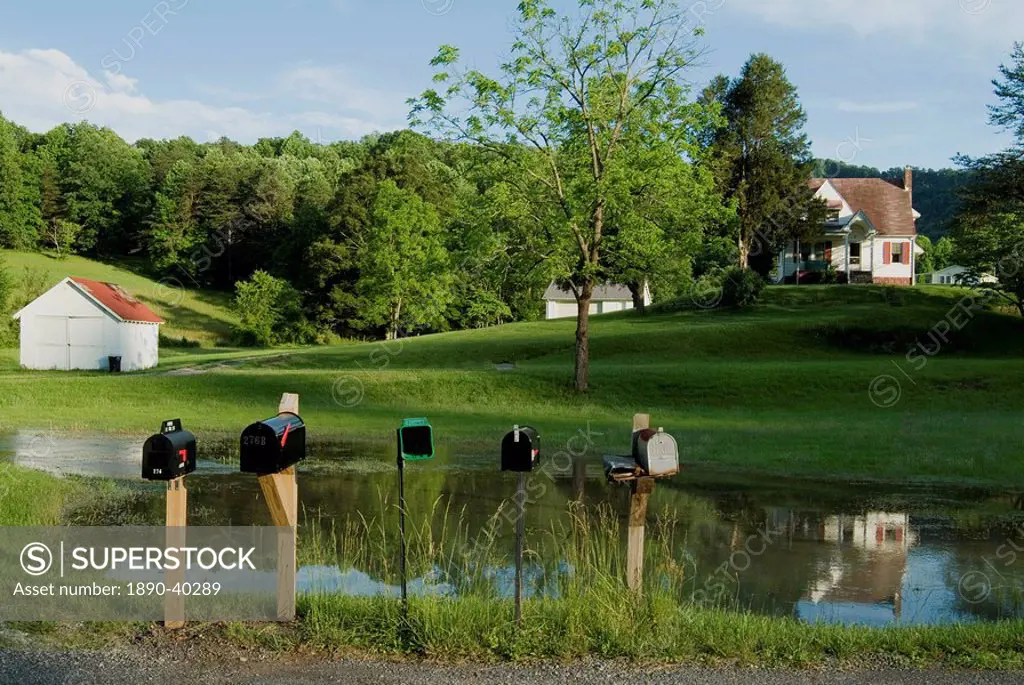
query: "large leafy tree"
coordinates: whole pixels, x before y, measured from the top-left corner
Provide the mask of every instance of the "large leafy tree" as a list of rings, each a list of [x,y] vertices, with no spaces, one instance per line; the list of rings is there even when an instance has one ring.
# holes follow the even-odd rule
[[[31,185],[33,178],[29,157],[22,152],[22,144],[27,132],[0,116],[0,242],[5,247],[22,249],[33,246],[38,238],[38,232],[41,222],[38,206],[31,201]]]
[[[412,103],[412,120],[454,138],[471,141],[505,160],[518,178],[513,189],[529,206],[538,231],[548,239],[553,274],[573,291],[578,304],[575,356],[575,388],[584,392],[589,386],[589,307],[595,286],[606,278],[607,253],[613,246],[608,232],[629,227],[608,224],[611,186],[629,163],[628,148],[690,126],[693,112],[685,97],[687,92],[682,77],[698,57],[698,44],[682,7],[673,0],[578,0],[578,12],[563,15],[545,0],[522,0],[513,29],[511,55],[493,76],[459,67],[459,49],[445,45],[433,61],[438,89],[430,89]]]
[[[726,199],[735,203],[737,214],[736,223],[723,229],[736,239],[739,267],[748,268],[753,256],[758,271],[765,275],[771,268],[771,258],[787,240],[805,235],[817,229],[826,217],[825,204],[815,201],[807,183],[814,165],[809,139],[803,131],[807,118],[799,100],[797,89],[789,80],[782,64],[765,54],[755,54],[748,60],[738,78],[717,77],[703,94],[704,102],[719,102],[726,125],[705,134],[721,192]]]
[[[52,158],[57,166],[63,217],[81,227],[76,246],[80,251],[96,254],[118,254],[137,245],[140,238],[139,231],[149,210],[149,172],[141,151],[129,145],[111,130],[82,123],[71,125],[67,124],[47,134],[44,154]]]
[[[1015,43],[1010,63],[1000,66],[1000,77],[993,81],[999,103],[990,107],[990,125],[1013,135],[1014,143],[1009,149],[980,158],[958,157],[958,161],[971,172],[971,181],[961,192],[962,210],[955,223],[952,233],[955,244],[954,258],[968,268],[970,281],[978,283],[985,274],[995,275],[999,282],[990,288],[1011,302],[1024,314],[1024,43]]]
[[[675,137],[643,141],[629,148],[627,163],[622,165],[623,176],[608,184],[610,191],[608,223],[616,228],[608,232],[607,272],[611,279],[629,286],[636,310],[644,310],[644,288],[647,284],[663,299],[674,298],[691,279],[693,262],[701,247],[703,232],[708,224],[727,222],[732,214],[715,189],[713,177],[705,166],[687,162],[700,155],[689,134]]]
[[[356,288],[361,300],[359,318],[367,325],[384,327],[387,339],[392,339],[418,326],[436,326],[441,322],[450,297],[451,277],[448,264],[448,255],[442,240],[440,223],[437,211],[412,191],[400,189],[394,181],[388,180],[380,184],[378,194],[371,208],[372,229],[363,235],[358,248],[359,279]]]

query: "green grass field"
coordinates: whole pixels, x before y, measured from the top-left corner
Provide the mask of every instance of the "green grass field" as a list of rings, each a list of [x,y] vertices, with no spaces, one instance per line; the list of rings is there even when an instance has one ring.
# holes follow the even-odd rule
[[[388,441],[403,416],[430,416],[438,439],[481,451],[491,449],[514,422],[539,426],[548,456],[560,450],[581,430],[594,432],[592,456],[624,450],[632,413],[650,411],[654,422],[677,435],[685,463],[815,478],[854,478],[1024,485],[1024,438],[1019,426],[1024,403],[1024,321],[1007,314],[987,310],[968,317],[956,305],[967,293],[959,289],[926,287],[893,291],[877,287],[768,288],[762,304],[747,312],[686,310],[600,316],[592,320],[592,391],[580,396],[570,389],[574,321],[537,322],[430,336],[390,343],[366,343],[286,350],[163,349],[161,369],[138,374],[27,372],[17,369],[17,351],[4,351],[0,373],[0,430],[22,427],[146,434],[162,419],[179,416],[201,434],[232,434],[274,408],[281,391],[301,392],[303,413],[312,440],[361,439]],[[194,293],[185,321],[203,304],[215,309],[207,340],[229,319],[214,297]],[[906,351],[918,339],[936,350],[936,355],[907,361]],[[202,375],[165,375],[169,369],[195,365],[218,366]],[[162,310],[174,332],[187,330],[174,307]],[[951,332],[932,341],[928,331],[952,319]],[[146,282],[125,272],[116,276],[128,287]],[[86,277],[90,263],[67,261]],[[499,362],[514,362],[515,371],[497,371]]]
[[[158,281],[138,274],[143,263],[126,263],[121,266],[106,264],[75,256],[59,259],[41,253],[0,250],[0,257],[16,284],[26,279],[26,274],[38,277],[47,289],[69,275],[119,284],[168,322],[160,331],[165,337],[177,339],[184,338],[210,346],[229,339],[232,327],[237,320],[230,310],[230,295],[213,291],[190,289],[186,287],[188,279],[185,275]]]

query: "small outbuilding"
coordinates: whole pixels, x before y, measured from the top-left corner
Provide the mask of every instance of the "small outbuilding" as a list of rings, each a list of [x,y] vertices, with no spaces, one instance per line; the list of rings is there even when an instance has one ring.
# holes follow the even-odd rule
[[[634,309],[634,304],[631,292],[627,286],[619,284],[604,284],[594,288],[589,310],[590,315],[596,315]],[[574,295],[570,290],[561,288],[552,283],[544,295],[546,307],[546,319],[575,318],[578,312],[578,305]],[[645,283],[642,296],[645,306],[649,306],[651,302],[651,295],[649,287]]]
[[[158,363],[159,325],[165,322],[149,308],[118,285],[69,276],[17,312],[12,318],[20,321],[20,363],[23,368],[43,370],[106,370],[111,368],[111,357],[120,357],[120,370],[133,371],[155,367]]]
[[[919,277],[921,282],[926,284],[941,285],[962,285],[966,283],[968,276],[968,272],[967,268],[959,265],[951,265],[941,270],[926,274]],[[979,280],[979,284],[993,284],[999,282],[994,276],[987,274],[983,274]]]

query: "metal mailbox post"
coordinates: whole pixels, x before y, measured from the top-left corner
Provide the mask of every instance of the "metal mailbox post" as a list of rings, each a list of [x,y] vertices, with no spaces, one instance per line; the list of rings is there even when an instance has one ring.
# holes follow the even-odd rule
[[[187,492],[184,477],[196,470],[197,446],[195,436],[190,432],[183,430],[180,418],[163,422],[161,432],[148,438],[143,446],[142,463],[142,477],[146,480],[167,483],[166,507],[166,543],[168,547],[180,548],[185,546],[187,519]],[[165,599],[165,615],[164,626],[170,629],[179,629],[185,626],[184,594],[168,593]],[[165,584],[171,588],[184,580],[184,570],[165,571]]]
[[[299,394],[285,393],[281,399],[277,416],[250,425],[242,433],[240,440],[240,468],[242,472],[256,474],[273,522],[278,529],[278,607],[277,612],[279,620],[288,621],[294,620],[296,603],[296,568],[298,493],[295,465],[306,458],[306,435],[305,424],[299,415]]]
[[[408,619],[407,565],[406,526],[405,527],[406,507],[404,481],[404,469],[406,461],[422,461],[434,458],[434,446],[432,426],[426,418],[404,419],[397,431],[397,462],[399,478],[399,511],[401,560],[400,558],[401,594],[404,618]]]
[[[540,436],[536,429],[530,426],[516,426],[503,438],[501,448],[501,470],[518,473],[516,495],[515,499],[517,512],[516,525],[514,617],[517,624],[521,624],[522,572],[523,551],[525,528],[526,475],[534,470],[539,462],[540,452]]]

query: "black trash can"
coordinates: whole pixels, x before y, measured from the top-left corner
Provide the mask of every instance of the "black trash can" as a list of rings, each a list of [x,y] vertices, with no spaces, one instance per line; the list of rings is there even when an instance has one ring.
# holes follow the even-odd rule
[[[121,373],[121,356],[108,356],[109,368],[110,373]]]

